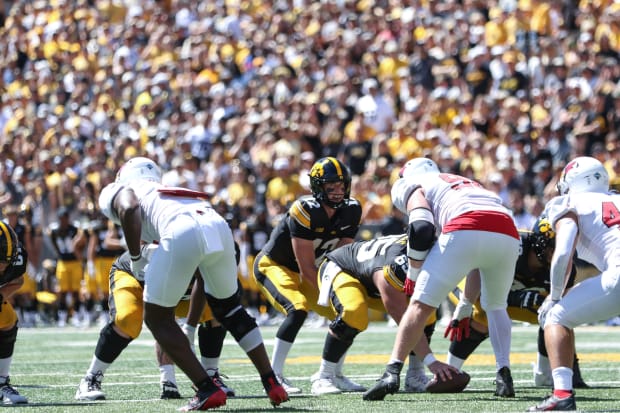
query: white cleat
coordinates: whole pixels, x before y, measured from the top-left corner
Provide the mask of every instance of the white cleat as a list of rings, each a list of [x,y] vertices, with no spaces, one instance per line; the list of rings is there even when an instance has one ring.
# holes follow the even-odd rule
[[[334,382],[334,377],[316,377],[316,375],[313,375],[311,388],[311,393],[315,395],[322,395],[339,394],[343,391],[337,387]]]
[[[553,387],[553,380],[550,372],[547,372],[539,371],[536,365],[534,365],[533,375],[535,387]]]
[[[367,388],[351,380],[345,376],[341,374],[336,374],[332,379],[334,383],[338,388],[344,392],[363,392],[367,390]]]
[[[302,393],[302,392],[301,388],[295,386],[287,379],[281,375],[276,375],[276,377],[282,386],[288,394],[298,394]]]
[[[412,392],[416,393],[421,392],[425,392],[427,384],[431,380],[425,375],[423,370],[408,370],[405,380],[404,392]]]
[[[102,372],[98,372],[97,374],[93,376],[89,375],[81,379],[80,383],[75,395],[75,399],[78,400],[88,401],[103,400],[105,399],[105,394],[101,390],[101,383],[103,376]]]

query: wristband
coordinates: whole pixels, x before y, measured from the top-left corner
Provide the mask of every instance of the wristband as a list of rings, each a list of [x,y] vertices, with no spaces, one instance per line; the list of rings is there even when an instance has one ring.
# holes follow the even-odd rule
[[[141,257],[141,253],[140,253],[136,255],[130,255],[130,257],[132,261],[136,261],[140,260],[142,256]]]
[[[437,361],[435,357],[432,352],[426,355],[423,360],[424,365],[428,367],[429,366],[436,361]]]

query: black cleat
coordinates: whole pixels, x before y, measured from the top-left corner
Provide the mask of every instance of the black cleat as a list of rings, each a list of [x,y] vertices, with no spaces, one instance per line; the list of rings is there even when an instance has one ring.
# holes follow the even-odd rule
[[[161,385],[162,390],[160,398],[163,399],[180,399],[181,395],[176,384],[172,382],[168,381],[163,381]]]
[[[590,387],[583,379],[581,375],[578,359],[575,357],[573,365],[573,388],[588,388]]]
[[[513,381],[509,367],[504,366],[497,372],[495,381],[496,387],[495,396],[504,397],[515,397],[515,393],[514,388]]]
[[[573,391],[571,395],[565,398],[559,398],[554,395],[549,396],[546,398],[538,405],[530,407],[527,411],[531,412],[540,411],[572,411],[576,410],[575,396]]]
[[[398,374],[385,371],[381,378],[377,380],[376,384],[366,391],[363,395],[363,400],[370,401],[383,400],[387,394],[393,394],[399,391],[400,383],[400,379]]]

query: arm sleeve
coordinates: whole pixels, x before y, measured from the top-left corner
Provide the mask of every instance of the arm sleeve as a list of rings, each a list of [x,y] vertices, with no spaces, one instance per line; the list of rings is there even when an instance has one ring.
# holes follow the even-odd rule
[[[556,245],[551,264],[550,279],[551,284],[550,289],[551,299],[556,301],[560,299],[564,290],[565,282],[569,264],[571,261],[573,248],[578,232],[578,227],[575,221],[571,219],[562,220],[560,229],[556,234]]]

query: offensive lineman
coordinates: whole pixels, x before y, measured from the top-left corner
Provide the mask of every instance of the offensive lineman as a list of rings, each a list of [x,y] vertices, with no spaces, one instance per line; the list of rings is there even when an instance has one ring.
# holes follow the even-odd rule
[[[408,297],[403,291],[409,264],[407,257],[407,234],[386,236],[364,241],[358,241],[341,247],[329,252],[319,269],[318,279],[320,288],[319,304],[331,307],[337,315],[331,322],[325,341],[320,369],[318,373],[312,376],[312,394],[337,394],[342,392],[335,377],[335,369],[339,361],[346,353],[359,333],[366,330],[369,322],[368,311],[371,308],[381,312],[386,312],[398,323],[407,307]],[[409,357],[409,366],[405,383],[405,391],[422,392],[429,380],[425,374],[423,362],[412,353]],[[428,320],[425,330],[426,340],[419,340],[424,347],[420,352],[424,354],[429,353],[428,342],[434,330],[436,317],[434,313]]]

